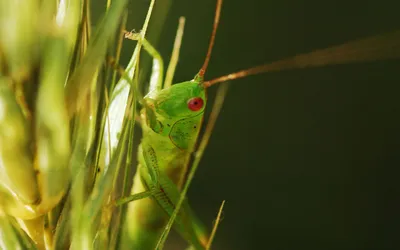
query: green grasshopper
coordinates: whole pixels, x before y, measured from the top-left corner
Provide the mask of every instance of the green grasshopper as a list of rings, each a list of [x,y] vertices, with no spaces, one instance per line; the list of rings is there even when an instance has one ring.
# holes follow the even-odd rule
[[[206,94],[206,87],[203,80],[209,61],[216,33],[222,1],[218,1],[214,28],[207,57],[202,68],[193,80],[170,86],[170,82],[163,83],[163,62],[157,51],[145,40],[142,41],[144,47],[154,58],[153,73],[149,88],[149,92],[142,101],[143,109],[141,114],[143,137],[138,152],[139,164],[132,189],[132,193],[144,193],[149,189],[156,201],[149,199],[144,199],[135,202],[130,205],[127,212],[127,241],[123,243],[134,249],[152,249],[160,236],[166,220],[163,210],[171,216],[180,197],[180,193],[190,159],[195,147],[202,123],[207,99]],[[196,248],[203,249],[208,242],[208,236],[198,221],[195,226],[192,221],[194,216],[187,203],[183,203],[184,208],[176,219],[176,225],[178,230],[187,241],[192,243]],[[127,36],[132,38],[132,33]]]
[[[119,200],[119,204],[134,200],[127,209],[125,230],[123,234],[123,246],[132,249],[147,249],[162,248],[172,222],[181,236],[197,249],[205,249],[209,244],[209,236],[201,222],[197,219],[184,198],[208,139],[212,130],[207,130],[199,147],[196,152],[195,146],[199,136],[207,100],[206,89],[215,84],[256,74],[297,68],[314,67],[335,64],[391,58],[398,58],[398,54],[387,48],[392,48],[397,42],[400,36],[399,32],[374,38],[366,39],[327,49],[321,50],[230,74],[204,82],[204,76],[209,62],[221,11],[222,0],[218,0],[213,30],[206,58],[202,67],[193,80],[170,85],[168,74],[163,84],[163,77],[164,71],[162,58],[147,40],[142,40],[143,47],[154,59],[153,70],[148,93],[141,102],[143,107],[140,117],[143,136],[138,152],[138,159],[139,163],[131,192],[134,196]],[[189,176],[187,172],[193,153],[195,157]],[[129,32],[126,36],[133,40],[141,40]],[[170,219],[166,225],[168,215]],[[223,90],[220,95],[225,95]],[[117,97],[112,101],[118,101]],[[210,119],[213,123],[216,119]],[[143,198],[149,196],[153,198]]]

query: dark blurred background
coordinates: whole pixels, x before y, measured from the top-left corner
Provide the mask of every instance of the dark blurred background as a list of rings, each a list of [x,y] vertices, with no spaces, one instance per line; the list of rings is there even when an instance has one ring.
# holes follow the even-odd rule
[[[265,74],[232,81],[225,104],[189,194],[190,202],[203,221],[211,227],[222,199],[226,201],[224,217],[215,238],[215,249],[400,249],[400,186],[398,175],[400,144],[399,61],[381,61]],[[273,1],[251,0],[225,0],[214,50],[206,77],[210,79],[228,73],[306,52],[399,29],[399,1],[359,1],[277,0]],[[156,25],[158,17],[164,25],[161,33],[151,27],[148,34],[167,62],[171,52],[179,16],[187,17],[179,65],[174,80],[178,82],[192,79],[202,65],[210,37],[216,0],[189,1],[173,0],[165,20],[154,14],[151,25]],[[137,0],[130,10],[130,21],[128,29],[139,29],[149,2]],[[158,0],[155,11],[168,7],[168,1]],[[126,47],[126,62],[133,48]]]

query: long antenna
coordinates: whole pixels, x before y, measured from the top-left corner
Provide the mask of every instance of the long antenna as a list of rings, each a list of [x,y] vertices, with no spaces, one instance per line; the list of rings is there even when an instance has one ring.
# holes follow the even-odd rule
[[[289,58],[258,66],[226,75],[210,80],[203,82],[203,87],[207,88],[215,84],[252,75],[269,72],[276,72],[284,70],[307,68],[320,67],[325,66],[361,62],[368,62],[380,60],[395,59],[400,58],[400,30],[393,32],[353,41],[340,45],[324,49],[317,50],[312,52],[298,55]]]
[[[207,88],[217,83],[228,81],[228,80],[232,80],[242,78],[248,76],[262,73],[267,72],[270,70],[270,64],[264,64],[266,65],[257,66],[249,69],[243,70],[233,73],[216,78],[205,82],[203,82],[203,88]]]
[[[216,8],[214,21],[212,33],[210,40],[208,49],[206,57],[203,65],[198,74],[198,77],[200,77],[200,79],[204,79],[204,75],[208,66],[212,51],[214,43],[217,30],[219,22],[222,5],[223,0],[217,0],[217,3]]]

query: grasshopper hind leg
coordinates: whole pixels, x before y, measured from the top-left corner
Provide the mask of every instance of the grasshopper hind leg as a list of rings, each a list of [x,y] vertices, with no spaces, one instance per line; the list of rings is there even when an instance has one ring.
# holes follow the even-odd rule
[[[161,234],[160,228],[166,223],[166,217],[159,215],[164,215],[162,209],[156,203],[153,198],[149,197],[140,200],[140,202],[135,201],[130,203],[127,208],[127,215],[125,228],[122,236],[123,242],[121,249],[154,249],[157,240]],[[143,192],[148,190],[140,175],[135,175],[134,182],[131,193],[136,193]],[[138,164],[138,171],[145,166]],[[147,214],[154,214],[150,218]]]

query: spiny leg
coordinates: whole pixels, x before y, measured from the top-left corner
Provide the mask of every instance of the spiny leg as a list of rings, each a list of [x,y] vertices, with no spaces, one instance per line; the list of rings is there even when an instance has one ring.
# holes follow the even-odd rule
[[[174,43],[174,45],[170,61],[165,78],[164,84],[162,87],[163,71],[163,62],[162,58],[156,49],[145,39],[143,39],[143,46],[148,53],[153,57],[153,64],[152,75],[150,85],[150,90],[156,89],[167,88],[171,86],[176,67],[179,59],[179,54],[183,36],[185,21],[185,17],[180,17],[177,32]],[[140,38],[136,33],[130,32],[126,32],[125,37],[132,40],[139,40]],[[158,75],[154,73],[159,72]]]
[[[126,202],[139,196],[145,197],[152,196],[152,199],[145,199],[138,202],[130,203],[128,209],[128,215],[133,215],[129,219],[128,227],[125,236],[125,244],[129,243],[134,249],[153,249],[158,239],[162,233],[162,227],[166,222],[166,215],[171,216],[175,208],[175,205],[180,196],[180,192],[174,184],[165,173],[159,171],[158,160],[153,147],[144,141],[139,148],[139,165],[135,177],[132,192],[136,194],[117,201],[118,205]],[[194,232],[187,202],[184,207],[177,217],[175,225],[179,233],[188,241],[195,245],[198,249],[202,249],[202,244],[197,240],[197,236]],[[143,216],[144,213],[153,215],[151,216]]]
[[[139,33],[126,32],[125,37],[131,40],[141,40],[144,49],[148,52],[151,57],[153,57],[153,64],[152,71],[149,88],[149,92],[152,92],[154,90],[161,90],[162,88],[163,79],[164,65],[163,60],[161,56],[157,50],[144,38],[140,38]]]
[[[158,171],[158,161],[154,151],[150,145],[146,145],[146,143],[142,143],[143,149],[143,156],[145,161],[144,168],[140,168],[142,179],[149,190],[159,190],[153,197],[168,216],[172,215],[175,209],[175,205],[178,201],[180,196],[180,192],[177,187],[169,178],[165,173]],[[190,217],[192,214],[188,204],[185,202],[182,209],[176,217],[175,224],[177,231],[189,242],[190,242],[198,248],[202,248],[203,244],[199,240],[193,228],[193,223]]]

